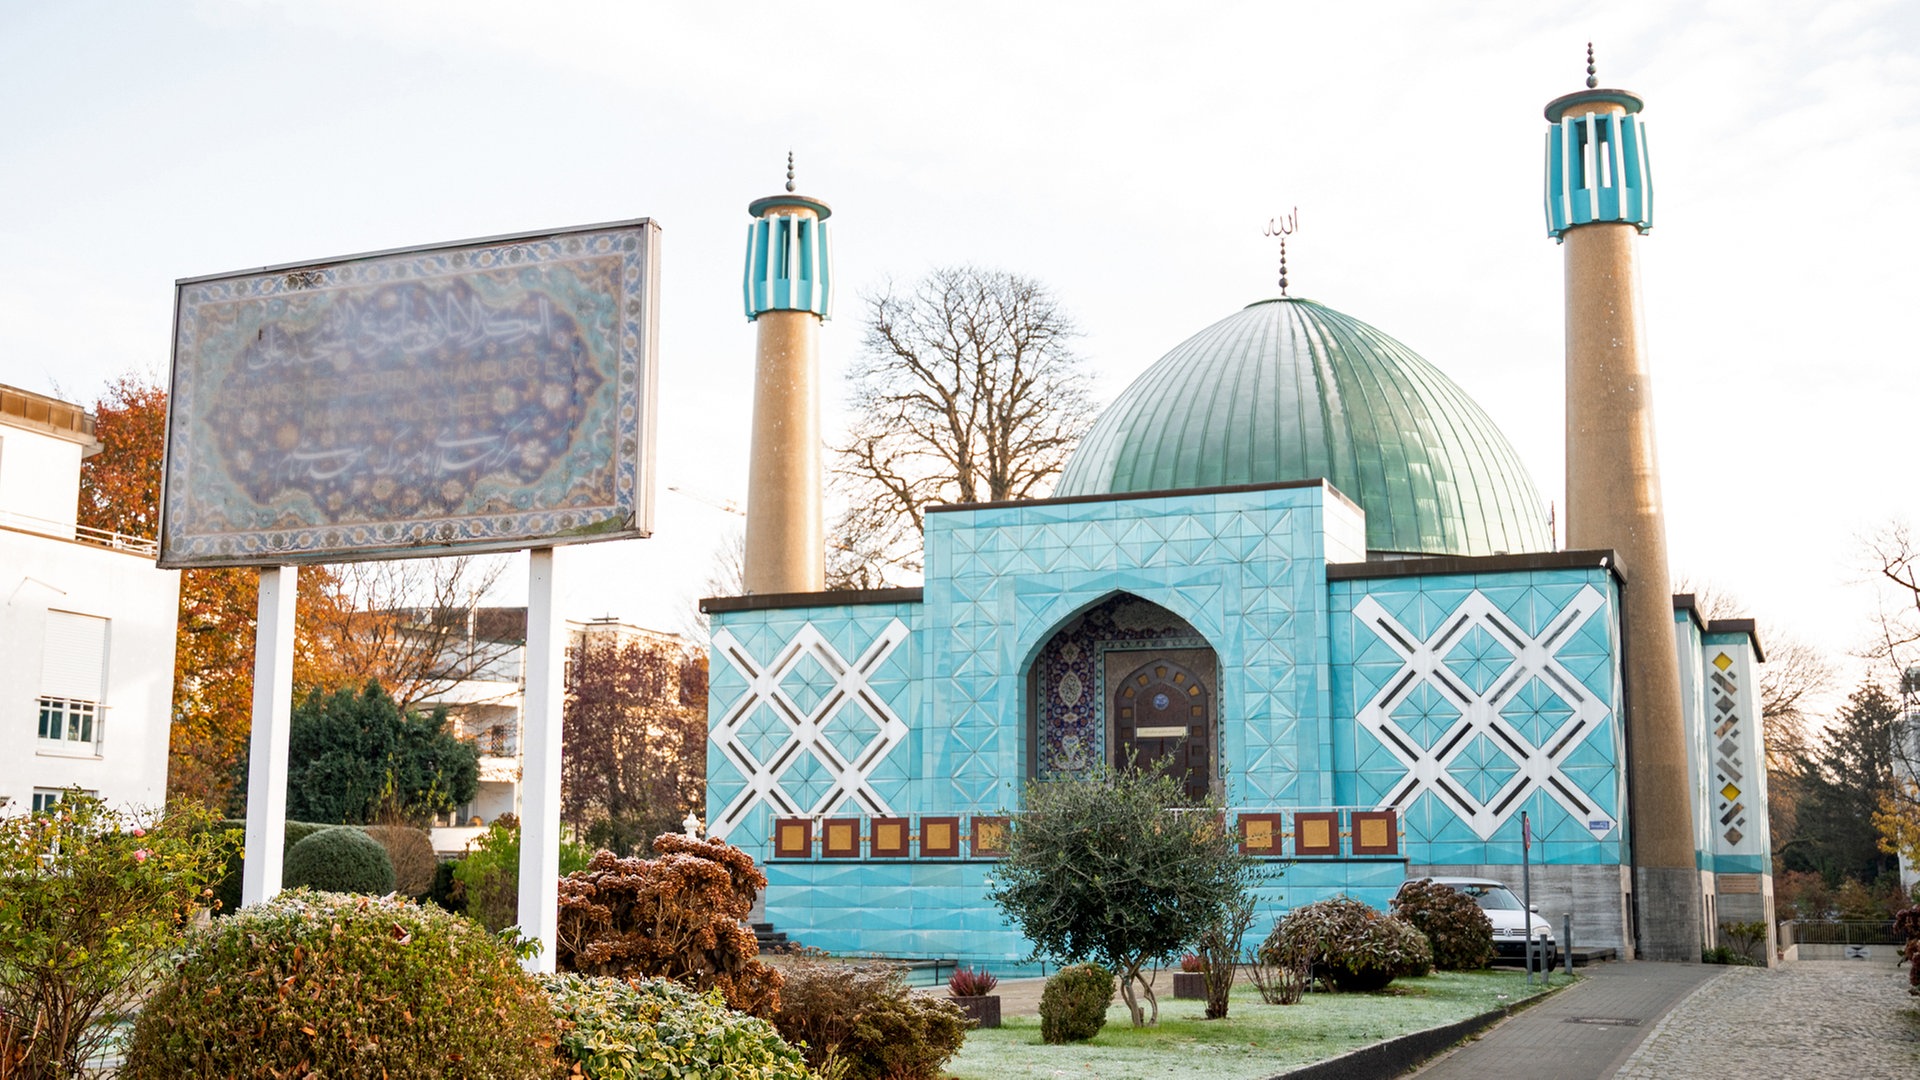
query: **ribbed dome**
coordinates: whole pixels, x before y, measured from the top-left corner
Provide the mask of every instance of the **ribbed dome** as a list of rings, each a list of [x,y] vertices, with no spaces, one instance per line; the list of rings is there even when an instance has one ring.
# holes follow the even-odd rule
[[[1100,495],[1324,478],[1365,508],[1369,551],[1442,555],[1483,555],[1551,550],[1551,542],[1538,490],[1507,440],[1469,395],[1410,349],[1367,324],[1308,300],[1287,298],[1256,303],[1196,334],[1149,368],[1101,415],[1066,466],[1055,496]]]

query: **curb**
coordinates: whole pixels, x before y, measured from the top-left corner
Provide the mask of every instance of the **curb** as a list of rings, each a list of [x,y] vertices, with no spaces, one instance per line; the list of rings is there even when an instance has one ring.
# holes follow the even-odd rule
[[[1379,1042],[1324,1061],[1272,1076],[1267,1080],[1392,1080],[1513,1015],[1532,1007],[1577,984],[1570,982],[1547,990],[1516,1005],[1506,1006],[1459,1021]]]

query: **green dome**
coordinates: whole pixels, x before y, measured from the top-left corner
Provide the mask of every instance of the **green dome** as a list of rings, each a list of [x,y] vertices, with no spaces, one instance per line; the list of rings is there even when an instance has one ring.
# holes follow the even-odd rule
[[[1369,551],[1437,555],[1484,555],[1551,550],[1542,499],[1514,449],[1480,407],[1450,379],[1401,343],[1365,323],[1307,300],[1289,298],[1256,303],[1199,332],[1151,366],[1101,415],[1067,464],[1055,494],[1060,497],[1187,489],[1325,478],[1366,510]]]

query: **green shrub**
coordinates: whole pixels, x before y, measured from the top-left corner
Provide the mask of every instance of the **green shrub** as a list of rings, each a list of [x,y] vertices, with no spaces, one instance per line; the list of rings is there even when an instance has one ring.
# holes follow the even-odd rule
[[[1404,885],[1392,902],[1393,913],[1423,933],[1431,945],[1434,968],[1441,970],[1477,970],[1490,966],[1494,956],[1492,925],[1485,913],[1472,898],[1457,890],[1424,879]]]
[[[353,893],[384,895],[394,891],[394,869],[384,847],[358,827],[336,826],[315,833],[294,844],[287,855],[283,869],[283,887],[288,888],[308,888],[322,892]]]
[[[1115,991],[1115,977],[1102,965],[1095,963],[1081,963],[1064,968],[1048,979],[1044,986],[1039,1008],[1042,1038],[1045,1042],[1057,1044],[1091,1039],[1103,1028]]]
[[[520,830],[518,820],[512,815],[503,815],[489,826],[488,831],[470,843],[467,855],[456,863],[452,873],[459,887],[454,893],[468,916],[479,920],[491,931],[498,932],[518,922],[518,880],[520,853]],[[586,868],[593,853],[582,845],[563,840],[560,845],[559,872],[563,877]]]
[[[624,981],[619,979],[570,975],[539,976],[550,997],[554,1016],[560,1021],[558,1053],[564,1069],[576,1066],[587,1080],[651,1080],[672,1077],[722,1075],[740,1080],[806,1080],[810,1076],[802,1054],[784,1042],[770,1022],[727,1010],[717,991],[699,994],[669,980]]]
[[[221,878],[215,887],[216,915],[230,914],[240,907],[243,884],[245,819],[229,818],[212,823],[212,827],[222,832],[237,830],[240,838],[228,852]],[[286,821],[285,825],[282,852],[283,860],[297,842],[317,832],[333,827],[329,824],[295,821]]]
[[[156,979],[197,910],[211,899],[211,886],[236,836],[210,827],[209,817],[188,803],[159,818],[129,815],[107,808],[97,797],[69,789],[51,809],[0,817],[0,1077],[75,1077],[86,1075],[80,1066],[100,1048],[110,1029],[93,1022],[106,1012],[139,999]]]
[[[1295,908],[1279,921],[1260,951],[1263,961],[1280,966],[1289,957],[1305,957],[1313,972],[1339,991],[1370,991],[1382,989],[1395,978],[1425,975],[1432,969],[1432,949],[1425,936],[1406,921],[1388,916],[1356,899],[1340,896]]]
[[[1766,959],[1766,946],[1769,928],[1768,924],[1764,919],[1755,921],[1731,921],[1720,923],[1720,938],[1732,952],[1749,964],[1764,964]]]
[[[429,835],[423,830],[408,826],[377,825],[364,827],[365,833],[385,849],[394,872],[394,892],[417,899],[430,893],[439,862]]]
[[[192,935],[180,964],[141,1010],[121,1075],[127,1080],[184,1080],[191,1077],[258,1078],[289,1076],[528,1079],[551,1075],[554,1057],[554,1024],[544,992],[520,967],[509,944],[463,918],[394,897],[378,898],[297,890],[244,910]]]
[[[937,1080],[944,1065],[964,1043],[968,1022],[960,1009],[949,1001],[913,995],[896,971],[886,966],[848,964],[822,960],[804,960],[787,967],[774,1024],[789,1043],[802,1047],[808,1065],[824,1076],[842,1077],[846,1080]]]

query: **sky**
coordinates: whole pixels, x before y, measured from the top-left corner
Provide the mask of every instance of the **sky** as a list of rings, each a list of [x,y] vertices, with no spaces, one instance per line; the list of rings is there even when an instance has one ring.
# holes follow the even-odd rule
[[[1268,219],[1299,207],[1289,290],[1376,325],[1431,360],[1476,398],[1512,440],[1545,498],[1564,505],[1562,255],[1542,224],[1543,104],[1583,85],[1586,42],[1595,42],[1601,83],[1643,96],[1657,197],[1655,230],[1639,244],[1673,572],[1736,598],[1767,627],[1843,657],[1870,643],[1874,604],[1860,539],[1894,519],[1920,523],[1913,323],[1920,265],[1920,6],[1887,2],[1178,3],[722,4],[366,0],[0,3],[0,382],[88,403],[120,372],[167,373],[175,279],[416,244],[646,216],[663,226],[655,536],[561,551],[562,612],[680,630],[744,504],[753,333],[738,299],[748,201],[781,189],[787,151],[797,154],[799,189],[832,205],[837,309],[822,333],[829,434],[840,430],[845,369],[860,347],[861,295],[941,266],[970,263],[1040,278],[1072,314],[1102,402],[1192,333],[1277,290]],[[507,571],[500,602],[525,596],[519,567]]]

